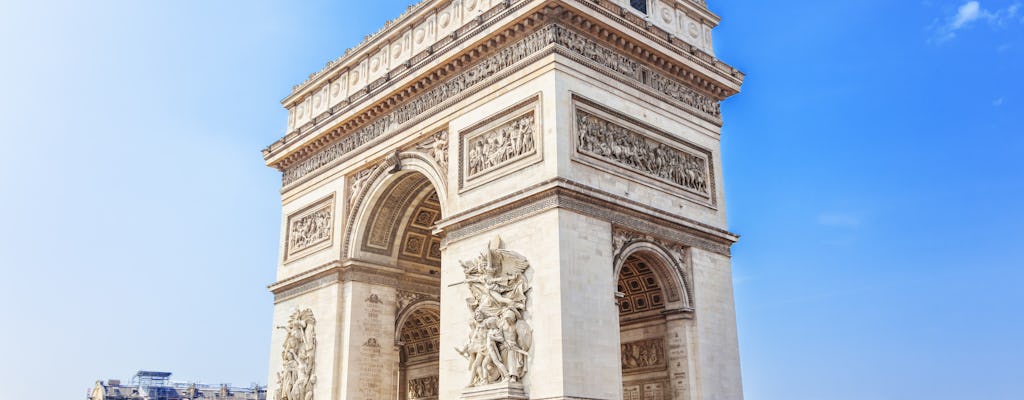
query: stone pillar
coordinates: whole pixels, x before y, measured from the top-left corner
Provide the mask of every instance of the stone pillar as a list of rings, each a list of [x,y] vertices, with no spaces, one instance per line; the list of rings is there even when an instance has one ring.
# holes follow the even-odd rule
[[[668,355],[668,363],[671,392],[673,400],[689,400],[694,399],[693,392],[693,378],[690,373],[691,369],[692,359],[690,352],[692,317],[692,313],[686,312],[674,312],[666,317],[666,348]]]
[[[704,400],[729,400],[742,399],[742,390],[731,266],[730,257],[696,248],[690,251],[694,274],[694,303],[696,307],[695,318],[695,335],[700,338],[693,347],[697,368],[694,372],[697,384]]]
[[[396,382],[397,382],[396,387],[395,399],[399,400],[406,399],[405,395],[408,391],[408,378],[407,374],[403,372],[400,365],[401,361],[401,352],[404,343],[400,341],[395,343],[394,348],[394,371]],[[396,329],[401,329],[401,327],[396,327]]]
[[[615,288],[612,264],[610,223],[560,209],[553,209],[531,217],[448,244],[443,261],[442,274],[441,390],[439,398],[484,400],[533,398],[554,399],[582,398],[591,399],[619,399],[621,389],[621,378],[619,352],[619,330],[617,310],[606,305]],[[532,326],[533,336],[527,374],[521,383],[486,385],[470,388],[469,362],[455,350],[465,345],[469,339],[472,316],[466,301],[470,294],[461,262],[471,261],[487,251],[489,244],[496,237],[500,237],[504,247],[525,257],[531,267],[525,272],[531,286],[525,316]]]
[[[397,354],[393,350],[395,346],[395,289],[389,286],[353,281],[345,282],[345,295],[342,301],[345,312],[345,318],[342,327],[343,342],[341,358],[342,366],[342,380],[340,399],[390,399],[394,397],[396,385],[394,381],[397,364]]]

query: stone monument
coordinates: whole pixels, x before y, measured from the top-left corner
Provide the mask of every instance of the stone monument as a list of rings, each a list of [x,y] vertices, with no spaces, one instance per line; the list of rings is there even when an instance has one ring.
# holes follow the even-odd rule
[[[268,165],[282,172],[282,224],[277,279],[270,287],[275,304],[268,392],[274,400],[572,399],[681,400],[742,400],[729,248],[738,238],[727,230],[722,183],[720,102],[739,92],[744,75],[713,56],[712,31],[719,21],[702,0],[427,0],[417,4],[294,88],[283,103],[288,112],[287,134],[262,152]]]

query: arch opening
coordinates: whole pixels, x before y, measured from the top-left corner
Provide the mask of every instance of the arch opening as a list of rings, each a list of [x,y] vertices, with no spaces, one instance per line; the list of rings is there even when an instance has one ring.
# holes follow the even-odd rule
[[[439,352],[440,340],[440,309],[433,306],[423,306],[415,309],[408,314],[398,331],[400,340],[397,344],[400,348],[399,361],[399,367],[400,387],[398,396],[399,400],[436,400],[438,395]]]
[[[394,352],[389,355],[392,374],[390,378],[378,377],[382,383],[392,381],[393,400],[437,400],[439,371],[440,311],[438,300],[442,254],[442,236],[435,228],[444,211],[443,194],[429,174],[403,164],[404,169],[396,172],[384,164],[366,175],[366,182],[353,181],[356,196],[351,206],[355,211],[350,220],[352,228],[348,235],[347,251],[350,258],[368,266],[379,267],[388,277],[395,277]],[[418,165],[413,158],[409,165]]]
[[[670,302],[666,294],[666,281],[658,272],[665,270],[665,262],[643,252],[635,252],[624,259],[618,270],[616,294],[618,301],[620,340],[620,354],[623,388],[623,399],[651,399],[664,400],[673,398],[670,388],[669,359],[666,340],[671,333],[666,318]]]

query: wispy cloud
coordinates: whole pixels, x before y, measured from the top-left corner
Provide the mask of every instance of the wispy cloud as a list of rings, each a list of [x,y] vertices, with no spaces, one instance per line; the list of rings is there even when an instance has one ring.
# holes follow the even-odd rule
[[[998,107],[1003,105],[1005,101],[1005,99],[1004,97],[1000,97],[993,101],[992,104],[993,106]]]
[[[820,225],[829,227],[850,228],[857,228],[861,226],[862,222],[861,218],[850,214],[832,213],[819,214],[816,222]]]
[[[1012,22],[1020,22],[1024,23],[1024,19],[1017,18],[1024,10],[1021,3],[1014,3],[1004,8],[993,11],[984,8],[979,1],[968,1],[958,7],[955,14],[946,18],[935,30],[936,36],[935,41],[941,43],[954,39],[961,30],[969,27],[980,21],[987,24],[1000,27]]]

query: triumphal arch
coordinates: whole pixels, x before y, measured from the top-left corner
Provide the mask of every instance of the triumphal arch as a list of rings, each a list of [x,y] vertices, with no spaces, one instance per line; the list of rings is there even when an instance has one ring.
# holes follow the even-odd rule
[[[569,399],[702,400],[742,398],[729,249],[738,238],[727,230],[722,175],[720,102],[739,91],[744,75],[713,56],[712,33],[719,20],[702,0],[427,0],[416,5],[293,89],[283,103],[288,112],[287,134],[264,150],[266,164],[282,172],[282,229],[277,281],[270,286],[275,302],[268,395],[275,400]]]

